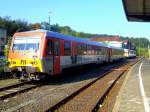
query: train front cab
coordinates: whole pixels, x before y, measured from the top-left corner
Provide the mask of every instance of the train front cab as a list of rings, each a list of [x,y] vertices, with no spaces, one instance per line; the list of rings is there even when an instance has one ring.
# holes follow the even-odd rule
[[[9,52],[8,60],[9,64],[9,69],[10,67],[11,71],[17,73],[15,72],[22,74],[26,74],[24,75],[29,76],[31,74],[41,72],[42,70],[40,55],[40,53],[42,46],[42,41],[43,33],[16,33],[13,37],[11,45]]]

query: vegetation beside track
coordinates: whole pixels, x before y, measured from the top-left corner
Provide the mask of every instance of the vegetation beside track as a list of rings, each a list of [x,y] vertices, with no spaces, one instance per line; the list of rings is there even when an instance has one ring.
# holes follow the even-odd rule
[[[3,71],[3,67],[0,67],[0,75]]]
[[[5,67],[7,67],[5,64],[4,66],[0,66],[0,80],[3,79],[8,79],[13,77],[11,73],[7,72],[4,72]]]

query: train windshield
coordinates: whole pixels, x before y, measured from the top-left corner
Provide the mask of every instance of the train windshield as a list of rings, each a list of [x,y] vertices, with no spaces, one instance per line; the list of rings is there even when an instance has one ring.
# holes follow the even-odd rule
[[[14,41],[12,50],[15,51],[32,51],[39,50],[39,47],[41,39],[40,37],[16,37]]]

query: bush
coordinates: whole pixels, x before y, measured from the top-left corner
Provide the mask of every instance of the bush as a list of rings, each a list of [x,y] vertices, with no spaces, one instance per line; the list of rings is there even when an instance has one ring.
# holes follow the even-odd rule
[[[148,57],[149,55],[148,49],[146,48],[137,48],[137,55],[140,56]]]

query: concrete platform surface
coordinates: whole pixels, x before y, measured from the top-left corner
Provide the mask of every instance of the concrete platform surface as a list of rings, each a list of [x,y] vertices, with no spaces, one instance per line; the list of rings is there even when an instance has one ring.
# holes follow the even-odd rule
[[[113,112],[150,112],[150,60],[146,59],[145,58],[142,62],[138,63],[132,67],[128,73],[125,81],[120,91],[118,96],[114,107]]]

